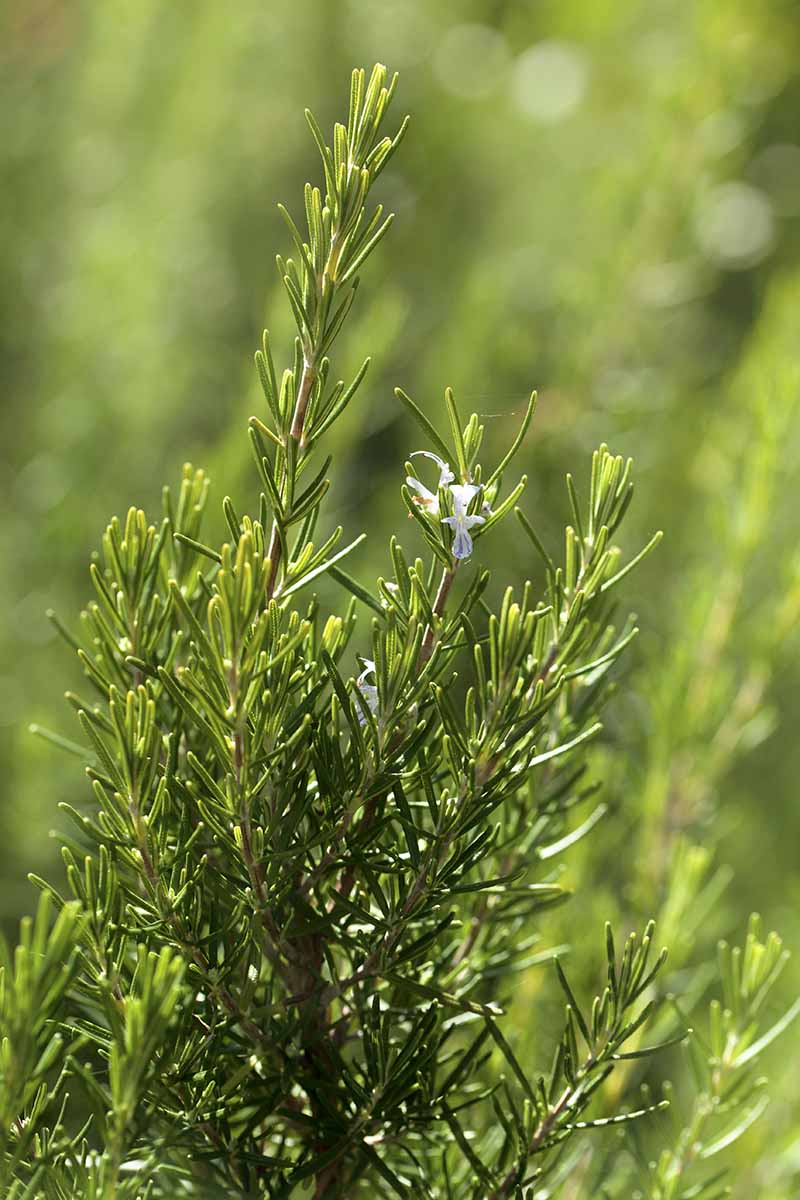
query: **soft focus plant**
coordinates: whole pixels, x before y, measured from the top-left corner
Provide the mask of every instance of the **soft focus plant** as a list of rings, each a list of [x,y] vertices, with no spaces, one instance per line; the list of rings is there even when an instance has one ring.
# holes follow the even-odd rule
[[[504,458],[492,468],[481,463],[483,428],[476,414],[464,421],[451,390],[446,392],[447,436],[432,413],[398,390],[424,441],[405,463],[404,507],[426,554],[410,556],[393,535],[384,576],[368,588],[341,565],[363,534],[341,549],[342,529],[325,527],[330,460],[318,447],[366,378],[368,359],[349,384],[335,376],[333,351],[358,289],[360,270],[392,222],[369,193],[406,131],[383,132],[396,81],[381,66],[353,73],[347,124],[335,124],[331,145],[309,113],[325,187],[306,186],[303,230],[284,209],[294,256],[277,262],[297,331],[290,365],[279,375],[268,334],[256,358],[268,412],[249,423],[261,492],[255,518],[222,502],[230,540],[217,550],[201,540],[209,480],[187,465],[177,497],[166,490],[158,526],[136,509],[110,523],[91,573],[94,593],[76,638],[60,626],[84,667],[91,696],[70,695],[85,742],[55,741],[85,761],[93,804],[69,811],[78,833],[63,848],[70,899],[37,877],[44,894],[35,923],[25,923],[16,956],[4,955],[0,988],[0,1177],[10,1200],[39,1197],[314,1196],[538,1197],[597,1193],[585,1170],[586,1140],[666,1105],[638,1091],[637,1064],[688,1036],[678,997],[669,1007],[658,986],[666,952],[656,952],[652,923],[617,944],[605,926],[606,973],[591,1004],[579,999],[560,960],[564,948],[546,946],[546,912],[566,899],[558,857],[592,832],[605,811],[588,767],[616,664],[638,630],[613,614],[617,587],[658,541],[625,558],[617,538],[633,494],[630,463],[602,446],[594,453],[585,490],[567,477],[570,520],[558,566],[520,503],[527,480],[506,484],[534,412],[534,397]],[[635,1143],[601,1182],[609,1194],[668,1198],[721,1195],[718,1171],[705,1165],[759,1117],[764,1101],[749,1071],[797,1009],[762,1027],[763,1006],[786,958],[774,933],[763,942],[754,923],[743,950],[723,953],[724,1005],[712,1004],[709,1035],[693,1043],[696,1083],[687,1118],[655,1163]],[[562,1030],[535,1038],[548,1069],[519,1055],[503,1017],[521,972],[548,963],[566,1004]],[[522,578],[497,580],[477,562],[483,538],[513,540]],[[648,1021],[677,1011],[656,1043],[641,1037]],[[339,604],[315,596],[314,582],[338,585]]]

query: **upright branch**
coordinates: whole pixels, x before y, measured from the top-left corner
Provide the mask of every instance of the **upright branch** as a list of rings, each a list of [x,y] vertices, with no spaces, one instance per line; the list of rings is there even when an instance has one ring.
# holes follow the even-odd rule
[[[277,386],[268,333],[257,356],[260,375],[275,423],[274,431],[265,430],[278,449],[270,469],[273,477],[273,521],[268,553],[270,567],[267,582],[267,598],[275,594],[285,553],[287,528],[303,515],[314,511],[315,495],[296,497],[297,484],[314,441],[329,427],[352,397],[367,368],[368,359],[346,392],[342,381],[327,391],[331,349],[355,298],[361,267],[390,227],[394,215],[384,217],[381,204],[368,215],[367,202],[371,188],[397,148],[407,127],[407,118],[393,137],[381,133],[398,77],[389,78],[384,66],[376,66],[368,81],[362,69],[353,73],[347,126],[335,124],[332,147],[328,145],[312,113],[305,114],[320,153],[325,177],[325,190],[307,183],[305,191],[306,234],[302,233],[286,208],[280,205],[295,247],[296,259],[278,256],[277,263],[297,327],[294,361]]]

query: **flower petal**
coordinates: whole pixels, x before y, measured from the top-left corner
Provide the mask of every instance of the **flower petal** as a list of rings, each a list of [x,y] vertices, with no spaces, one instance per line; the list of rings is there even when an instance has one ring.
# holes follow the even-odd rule
[[[469,534],[463,523],[459,523],[456,532],[452,547],[452,554],[458,559],[465,559],[471,556],[473,548],[473,544],[472,539]]]
[[[377,713],[379,700],[377,687],[375,685],[363,684],[359,684],[358,688],[370,712],[374,715]],[[363,711],[359,706],[357,710],[357,717],[360,725],[366,724],[366,717]]]
[[[411,476],[406,476],[406,482],[409,488],[418,493],[418,503],[431,509],[434,513],[438,513],[439,509],[438,496],[431,491],[418,480]]]
[[[450,489],[453,497],[456,515],[464,515],[470,503],[474,497],[479,491],[480,487],[474,484],[453,484]]]
[[[450,465],[433,452],[427,451],[415,451],[409,457],[422,456],[429,458],[439,467],[440,475],[438,487],[442,487],[452,482],[455,477],[450,467]]]
[[[376,669],[374,661],[363,657],[361,657],[364,668],[356,681],[356,685],[361,691],[373,685],[368,685],[363,682],[369,674],[374,674]]]

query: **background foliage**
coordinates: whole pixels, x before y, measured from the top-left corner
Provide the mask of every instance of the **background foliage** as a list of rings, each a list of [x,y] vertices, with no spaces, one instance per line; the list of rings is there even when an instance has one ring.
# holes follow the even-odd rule
[[[799,29],[792,3],[575,1],[557,3],[261,3],[172,5],[150,0],[132,6],[34,0],[7,6],[1,19],[3,188],[0,197],[3,512],[1,741],[2,919],[10,930],[35,901],[25,872],[53,873],[56,802],[85,796],[82,774],[26,732],[31,720],[72,733],[60,694],[77,676],[43,615],[48,606],[70,616],[87,596],[86,560],[110,514],[134,502],[155,509],[161,485],[190,457],[222,482],[210,512],[217,517],[223,489],[246,509],[256,490],[243,427],[262,404],[250,360],[263,324],[283,319],[271,254],[288,239],[272,198],[295,197],[315,163],[301,112],[308,103],[327,126],[352,63],[382,58],[402,71],[400,106],[415,113],[412,131],[380,184],[381,198],[399,217],[372,264],[369,302],[357,307],[344,338],[345,368],[367,348],[376,359],[362,395],[334,432],[339,458],[334,517],[354,530],[368,513],[371,536],[351,570],[378,571],[388,534],[406,519],[394,487],[411,434],[391,387],[437,402],[445,382],[485,419],[491,446],[508,445],[533,385],[541,399],[524,466],[531,478],[527,502],[555,532],[564,519],[562,474],[601,439],[636,459],[639,488],[628,535],[634,547],[656,526],[669,535],[627,586],[643,626],[627,697],[609,718],[617,746],[605,770],[607,818],[591,845],[575,847],[564,881],[580,887],[573,905],[547,918],[553,941],[585,927],[583,995],[591,992],[600,965],[595,931],[608,915],[633,927],[661,907],[659,937],[673,944],[676,991],[682,966],[710,961],[719,935],[740,938],[752,907],[796,949],[800,944],[799,810],[796,802],[800,579],[796,518],[800,169]],[[798,1104],[788,1052],[771,1060],[773,1107],[737,1146],[738,1194],[792,1197],[800,1179]],[[704,903],[667,888],[677,864],[696,881]],[[544,980],[531,971],[518,1009],[521,1028]],[[799,989],[796,960],[780,982],[787,1006]],[[486,542],[487,563],[503,561],[500,540]]]

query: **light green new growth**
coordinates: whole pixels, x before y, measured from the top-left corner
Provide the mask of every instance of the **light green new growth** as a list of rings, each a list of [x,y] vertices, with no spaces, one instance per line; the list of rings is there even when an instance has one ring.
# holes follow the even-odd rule
[[[391,224],[369,193],[406,131],[383,132],[396,81],[379,67],[353,73],[348,121],[335,126],[331,146],[309,113],[325,187],[306,186],[304,227],[284,209],[294,256],[277,262],[297,329],[290,366],[279,374],[268,334],[256,358],[268,412],[249,426],[261,488],[257,518],[222,502],[231,540],[218,549],[201,541],[209,481],[187,465],[176,500],[167,489],[158,525],[136,510],[107,528],[79,638],[64,632],[83,664],[89,693],[71,696],[84,744],[53,740],[84,760],[93,795],[84,812],[68,809],[77,833],[63,848],[70,900],[46,883],[37,921],[24,924],[16,956],[3,951],[0,1002],[0,1180],[8,1200],[206,1197],[426,1197],[471,1200],[599,1194],[586,1165],[587,1145],[667,1104],[640,1091],[642,1061],[687,1039],[687,1022],[664,1002],[652,923],[617,947],[610,926],[605,930],[607,973],[592,1004],[575,995],[560,947],[547,948],[543,913],[566,899],[557,862],[605,813],[587,770],[615,665],[638,631],[612,623],[616,589],[658,539],[626,559],[616,541],[633,493],[630,463],[599,447],[584,489],[568,477],[569,524],[561,563],[552,558],[521,505],[525,483],[505,479],[533,415],[533,398],[511,449],[497,466],[480,462],[483,426],[445,393],[446,436],[437,415],[397,390],[420,431],[398,476],[416,555],[392,538],[384,577],[368,588],[340,565],[364,533],[340,548],[343,530],[325,524],[329,467],[318,445],[361,387],[369,360],[348,385],[337,379],[333,356],[367,259]],[[724,1005],[712,1003],[709,1034],[690,1038],[696,1093],[676,1107],[674,1140],[665,1117],[635,1123],[664,1150],[633,1141],[599,1182],[611,1197],[638,1193],[662,1200],[723,1195],[716,1170],[704,1165],[757,1119],[764,1102],[750,1075],[759,1055],[797,1012],[762,1027],[762,1008],[785,957],[774,934],[763,944],[754,925],[743,951],[723,951]],[[523,970],[546,963],[566,1005],[560,1037],[543,1021],[537,1043],[550,1068],[521,1059],[505,1011]],[[483,538],[512,538],[533,582],[492,580],[479,561]],[[322,577],[341,588],[339,605],[328,611],[311,586]]]

